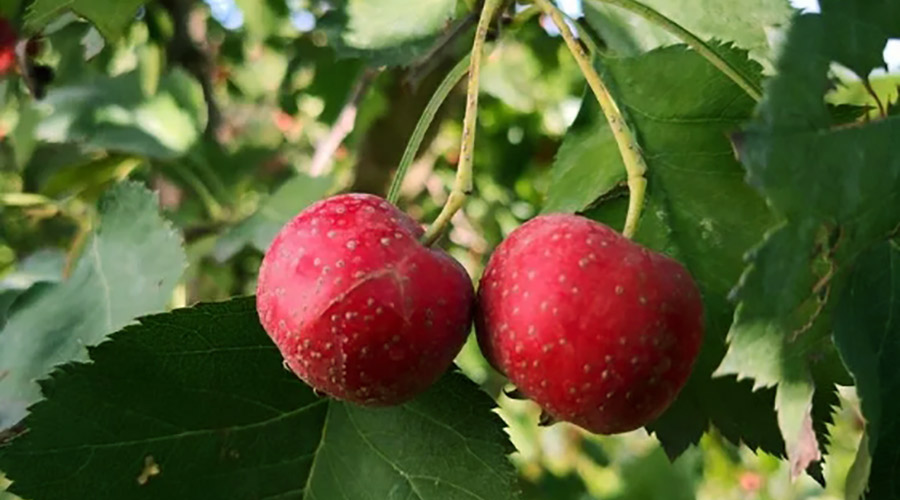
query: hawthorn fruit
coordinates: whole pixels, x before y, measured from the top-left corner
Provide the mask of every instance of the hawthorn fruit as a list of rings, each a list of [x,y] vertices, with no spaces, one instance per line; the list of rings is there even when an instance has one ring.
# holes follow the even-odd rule
[[[547,215],[535,218],[514,231],[493,253],[479,286],[476,321],[479,344],[488,361],[555,420],[569,421],[595,433],[610,434],[637,429],[655,419],[671,404],[690,374],[703,339],[703,308],[698,288],[687,271],[674,260],[636,244],[604,225],[575,215]]]
[[[260,269],[257,294],[257,308],[261,323],[280,350],[287,367],[316,390],[336,398],[366,405],[381,406],[398,404],[413,398],[434,383],[448,368],[466,340],[471,325],[474,297],[472,281],[462,266],[443,251],[423,246],[418,240],[424,231],[415,221],[378,196],[349,194],[332,197],[312,205],[283,227],[267,251]]]

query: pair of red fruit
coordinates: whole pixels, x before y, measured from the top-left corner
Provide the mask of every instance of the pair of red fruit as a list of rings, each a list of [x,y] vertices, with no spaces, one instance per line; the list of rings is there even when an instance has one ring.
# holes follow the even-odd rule
[[[633,243],[606,226],[576,215],[540,215],[514,231],[493,253],[475,298],[470,278],[461,265],[443,251],[421,245],[422,229],[414,220],[383,199],[370,195],[351,194],[332,197],[307,208],[281,230],[268,250],[260,268],[257,307],[262,325],[278,346],[289,368],[313,388],[332,397],[364,405],[383,406],[406,402],[432,385],[449,367],[468,336],[474,315],[479,343],[488,361],[556,420],[569,421],[595,433],[616,433],[635,429],[653,420],[668,407],[688,378],[703,338],[703,309],[698,289],[689,274],[678,262]]]

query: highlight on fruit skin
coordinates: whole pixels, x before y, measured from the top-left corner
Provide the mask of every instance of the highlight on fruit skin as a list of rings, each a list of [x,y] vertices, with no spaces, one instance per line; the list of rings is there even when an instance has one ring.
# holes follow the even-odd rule
[[[526,222],[501,243],[491,257],[480,283],[477,300],[476,326],[479,344],[488,361],[555,420],[571,422],[595,433],[610,434],[634,430],[654,420],[671,404],[689,377],[703,340],[704,318],[700,293],[690,274],[675,260],[636,244],[603,224],[575,215],[543,215]]]
[[[371,406],[395,405],[410,400],[433,384],[450,366],[470,331],[474,300],[473,283],[463,267],[442,250],[425,247],[418,241],[424,231],[414,220],[378,196],[349,193],[328,198],[309,207],[282,228],[267,251],[260,268],[256,306],[263,327],[281,351],[287,367],[314,389],[338,399]]]

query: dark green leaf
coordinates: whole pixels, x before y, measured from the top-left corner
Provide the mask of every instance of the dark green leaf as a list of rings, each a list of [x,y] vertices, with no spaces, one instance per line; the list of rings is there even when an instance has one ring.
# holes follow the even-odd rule
[[[692,378],[672,407],[649,428],[656,432],[670,456],[676,456],[692,443],[696,443],[711,422],[730,439],[780,455],[784,449],[777,430],[770,391],[752,392],[750,382],[737,382],[732,378],[711,379],[711,374],[724,353],[724,339],[734,311],[727,295],[741,274],[743,254],[759,240],[774,220],[759,196],[743,182],[744,173],[733,154],[726,135],[751,116],[754,102],[735,84],[694,52],[680,46],[660,49],[638,57],[604,60],[608,82],[637,134],[648,164],[648,197],[636,239],[646,245],[674,256],[686,265],[701,287],[707,315],[706,340]],[[588,142],[582,137],[581,144],[564,145],[556,162],[584,178],[589,172],[606,171],[609,179],[622,174],[618,150],[603,141]],[[624,198],[606,202],[588,214],[616,228],[624,221]],[[554,198],[554,206],[583,210],[596,186],[585,186],[567,198]],[[592,110],[594,134],[602,134],[607,125],[595,105],[589,102],[585,107]],[[748,66],[746,53],[725,47],[719,47],[735,64]],[[598,147],[588,152],[579,149],[593,144]],[[584,136],[583,127],[576,130],[575,138]]]
[[[28,9],[25,20],[28,29],[37,31],[53,21],[64,12],[70,10],[94,23],[107,40],[118,39],[135,17],[139,6],[143,4],[144,0],[116,0],[111,2],[106,0],[35,0]]]
[[[750,256],[749,265],[734,296],[741,301],[729,337],[730,347],[718,373],[734,373],[753,378],[760,387],[778,384],[779,419],[795,473],[815,454],[815,432],[823,423],[810,422],[814,391],[830,391],[842,375],[836,372],[814,382],[812,374],[818,359],[834,357],[830,334],[832,304],[828,299],[841,289],[844,269],[861,250],[885,238],[900,223],[900,157],[892,143],[900,130],[898,117],[862,123],[840,124],[823,98],[831,83],[829,72],[833,62],[841,63],[863,76],[882,63],[882,51],[889,34],[900,34],[897,2],[875,2],[864,7],[854,2],[821,1],[822,14],[797,16],[777,65],[777,75],[770,81],[756,120],[733,138],[750,180],[786,220]]]
[[[68,279],[44,291],[40,296],[14,311],[0,335],[0,430],[14,424],[24,416],[26,407],[39,398],[39,387],[35,381],[47,375],[56,364],[87,358],[85,347],[96,344],[137,316],[162,309],[168,300],[185,264],[180,238],[159,214],[156,197],[139,184],[126,183],[115,186],[100,202],[100,223],[96,231],[86,242],[82,253]]]
[[[91,351],[92,363],[66,364],[42,384],[47,399],[35,406],[23,425],[29,430],[0,450],[0,465],[14,482],[10,491],[31,498],[51,500],[196,499],[199,493],[206,499],[465,499],[500,500],[512,498],[513,470],[505,455],[513,451],[489,397],[459,374],[450,374],[413,402],[392,408],[370,409],[320,398],[283,367],[281,355],[259,325],[252,296],[223,303],[208,304],[143,318]]]
[[[284,183],[268,198],[263,201],[255,213],[230,230],[218,240],[214,252],[215,258],[221,262],[229,259],[248,244],[264,253],[280,229],[307,206],[320,199],[333,187],[333,180],[330,176],[313,177],[303,174],[298,174]]]
[[[835,341],[845,363],[854,376],[866,424],[867,439],[861,445],[859,461],[871,460],[866,498],[892,500],[900,498],[900,477],[897,473],[897,465],[900,461],[900,427],[896,424],[900,412],[900,401],[897,397],[897,388],[900,384],[900,371],[896,368],[900,356],[900,248],[886,241],[863,253],[853,266],[848,283],[840,297],[836,310],[834,327]]]

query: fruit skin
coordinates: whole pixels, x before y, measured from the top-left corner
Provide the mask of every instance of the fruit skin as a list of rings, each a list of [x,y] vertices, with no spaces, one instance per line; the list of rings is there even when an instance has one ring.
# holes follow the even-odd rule
[[[491,364],[506,375],[523,392],[557,420],[567,420],[595,433],[610,434],[633,430],[654,420],[669,406],[687,380],[702,343],[704,326],[702,301],[694,280],[678,262],[633,243],[608,227],[575,215],[544,215],[531,220],[513,232],[493,253],[479,286],[476,320],[479,345]]]
[[[446,371],[466,340],[471,324],[474,301],[473,283],[462,266],[443,251],[425,247],[417,240],[424,232],[414,220],[377,196],[359,194],[338,195],[312,205],[283,227],[266,253],[260,270],[257,294],[257,309],[262,325],[279,348],[288,367],[313,388],[333,397],[364,405],[381,406],[400,404],[425,390]]]

